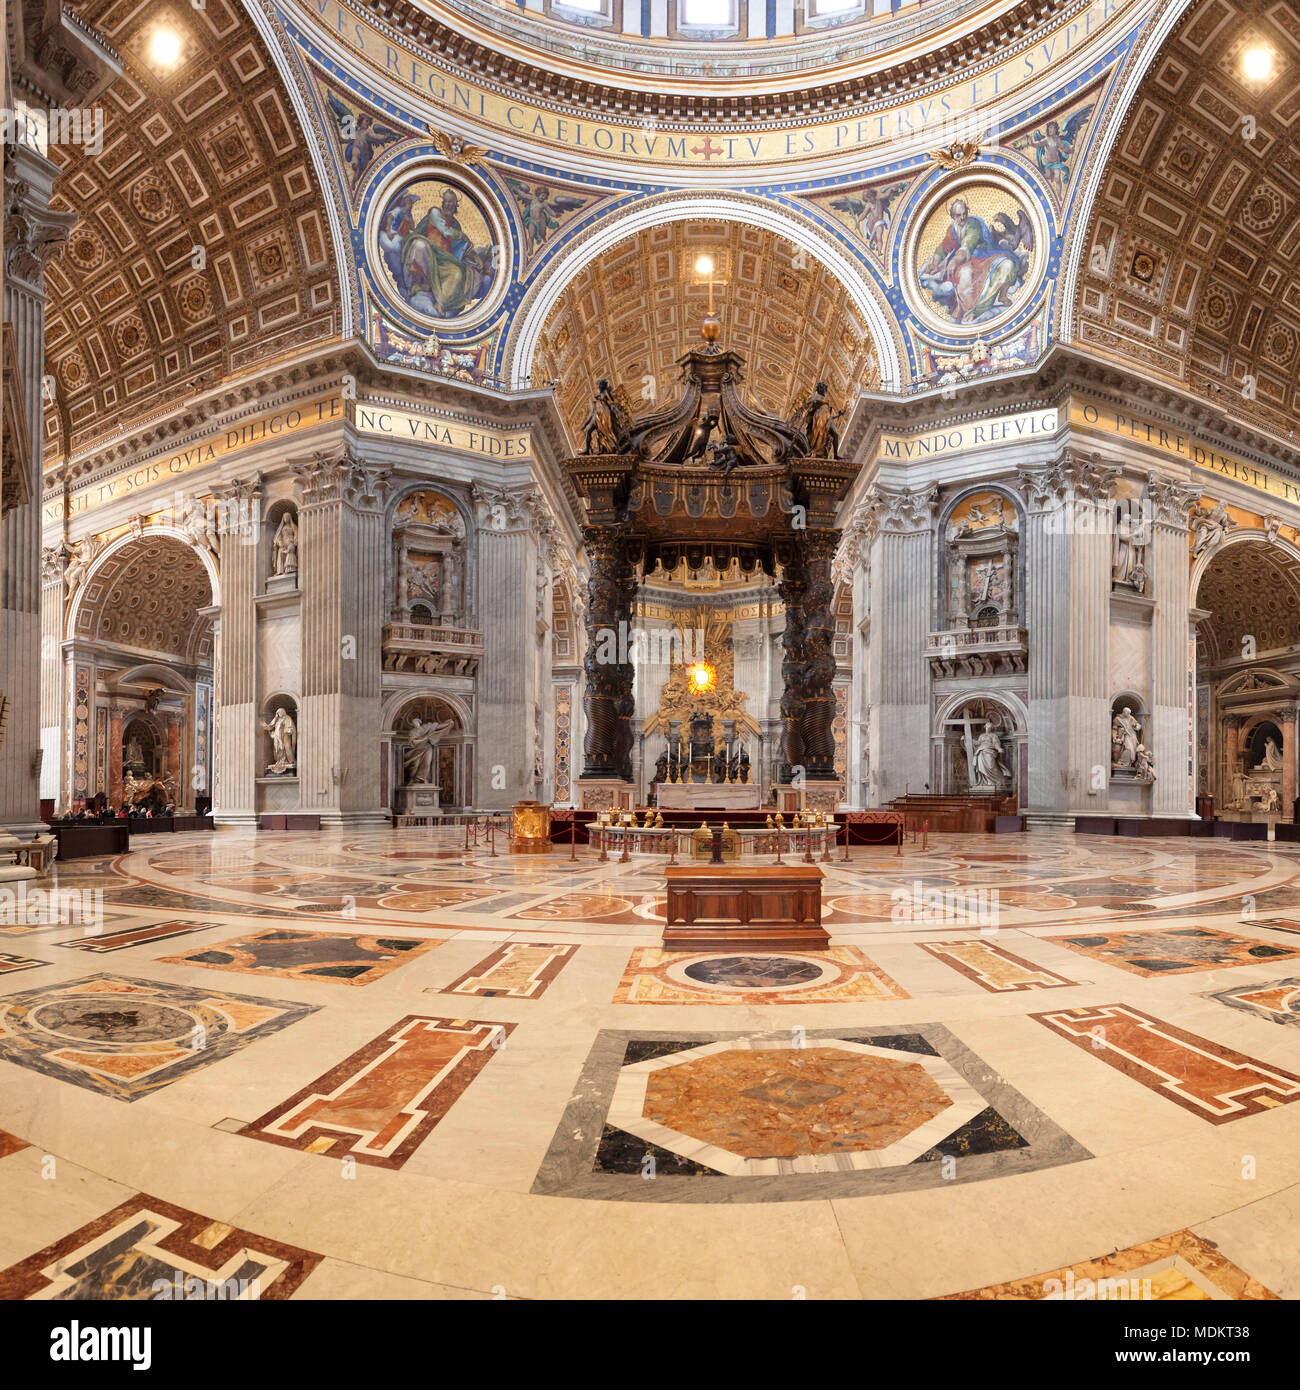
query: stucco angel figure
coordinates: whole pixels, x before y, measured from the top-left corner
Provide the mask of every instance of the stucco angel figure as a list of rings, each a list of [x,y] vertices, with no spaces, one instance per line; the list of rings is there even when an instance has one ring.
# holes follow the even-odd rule
[[[64,579],[68,594],[73,594],[85,580],[96,553],[96,547],[92,539],[82,539],[73,545],[72,552],[64,575]]]
[[[274,758],[267,768],[267,775],[279,775],[296,768],[296,728],[293,720],[287,709],[278,706],[270,721],[262,724],[263,729],[271,735]]]
[[[294,575],[298,570],[298,529],[292,513],[286,512],[279,523],[272,542],[272,572],[274,576]]]
[[[412,719],[407,731],[407,745],[403,751],[403,770],[408,784],[428,784],[432,781],[434,762],[438,744],[442,736],[454,727],[455,721],[427,722],[417,716]]]
[[[1216,500],[1210,509],[1199,505],[1193,510],[1190,519],[1194,539],[1193,552],[1197,557],[1218,547],[1235,524],[1221,501]]]

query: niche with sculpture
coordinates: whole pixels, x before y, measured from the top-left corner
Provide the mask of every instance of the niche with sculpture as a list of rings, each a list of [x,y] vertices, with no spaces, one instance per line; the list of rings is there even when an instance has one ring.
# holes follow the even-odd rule
[[[1111,781],[1149,784],[1157,780],[1153,758],[1145,740],[1147,736],[1145,707],[1137,697],[1125,694],[1116,697],[1111,706]]]
[[[291,590],[298,588],[299,552],[299,535],[297,514],[291,503],[284,503],[281,509],[272,508],[267,517],[269,536],[267,591]]]
[[[401,500],[394,515],[392,538],[393,552],[393,586],[390,622],[424,627],[465,625],[466,532],[464,519],[452,501],[437,491],[426,489],[410,493]]]
[[[1013,721],[1005,709],[995,701],[977,698],[966,701],[945,720],[944,741],[947,786],[949,790],[975,796],[1015,796],[1017,784],[1017,751]]]
[[[447,745],[446,737],[460,730],[459,721],[454,711],[443,701],[429,698],[409,706],[398,721],[394,740],[398,753],[399,779],[396,792],[398,814],[440,814],[443,804],[454,804],[456,800],[456,749]]]
[[[1227,809],[1247,812],[1280,813],[1283,807],[1282,793],[1283,781],[1283,736],[1278,725],[1270,719],[1262,719],[1247,730],[1243,738],[1239,767],[1233,770],[1230,802]]]
[[[269,778],[297,778],[297,708],[293,700],[283,695],[271,700],[267,708],[265,720],[261,721],[261,728],[265,736],[264,755],[267,759],[262,776]]]
[[[981,492],[959,502],[949,517],[945,532],[946,594],[945,626],[949,631],[1017,626],[1019,618],[1016,595],[1019,535],[1017,516],[1013,502],[997,492]]]

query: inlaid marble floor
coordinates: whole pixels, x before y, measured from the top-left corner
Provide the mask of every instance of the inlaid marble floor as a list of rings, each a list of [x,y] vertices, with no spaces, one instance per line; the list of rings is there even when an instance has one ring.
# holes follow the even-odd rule
[[[39,884],[63,896],[64,922],[0,920],[0,1298],[145,1298],[225,1287],[259,1298],[1034,1298],[1104,1286],[1112,1297],[1269,1299],[1300,1297],[1300,855],[1286,846],[1068,835],[932,836],[928,849],[854,848],[851,861],[824,864],[829,952],[662,953],[662,859],[600,864],[591,850],[525,858],[464,849],[463,829],[141,836],[122,858],[68,862]],[[73,896],[96,914],[89,926],[66,920]]]

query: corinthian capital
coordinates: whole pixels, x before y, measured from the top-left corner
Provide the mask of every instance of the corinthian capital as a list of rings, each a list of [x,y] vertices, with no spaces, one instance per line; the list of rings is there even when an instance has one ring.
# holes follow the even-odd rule
[[[77,217],[76,213],[52,211],[30,184],[11,170],[6,170],[4,178],[4,261],[6,274],[38,291],[43,291],[44,270],[48,262],[60,255]]]
[[[933,525],[938,498],[938,486],[932,485],[927,488],[904,487],[896,489],[877,486],[874,492],[878,508],[878,529],[885,532],[902,533],[928,531]]]
[[[293,465],[295,490],[300,506],[307,506],[336,502],[346,502],[358,510],[376,510],[381,508],[391,486],[389,465],[372,465],[355,455],[349,446],[336,456],[323,451],[314,453],[310,461]]]
[[[1103,502],[1112,497],[1122,471],[1121,466],[1106,463],[1095,453],[1083,454],[1067,449],[1056,461],[1042,468],[1018,470],[1018,481],[1023,492],[1032,505],[1051,507],[1067,501]]]
[[[1147,494],[1150,499],[1156,523],[1187,529],[1190,510],[1201,494],[1201,490],[1178,482],[1159,478],[1153,471],[1147,474]]]
[[[535,532],[543,541],[553,534],[555,523],[550,511],[536,486],[531,484],[514,488],[485,485],[475,481],[471,486],[471,497],[475,506],[477,523],[482,532]]]

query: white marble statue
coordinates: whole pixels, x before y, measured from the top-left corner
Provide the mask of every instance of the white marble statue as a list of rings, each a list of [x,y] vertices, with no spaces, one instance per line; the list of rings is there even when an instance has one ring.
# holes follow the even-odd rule
[[[1193,554],[1197,557],[1218,547],[1235,524],[1221,501],[1216,500],[1211,508],[1205,508],[1199,505],[1193,510],[1190,519],[1194,539]]]
[[[274,576],[296,575],[298,568],[298,529],[292,513],[286,512],[279,523],[272,542],[272,572]]]
[[[267,769],[267,775],[280,775],[287,771],[296,769],[296,728],[294,722],[287,709],[279,707],[275,711],[270,721],[263,724],[263,729],[270,734],[273,746],[274,759]]]
[[[1152,755],[1144,744],[1138,743],[1135,754],[1134,769],[1139,780],[1154,782],[1156,777]]]
[[[435,756],[440,739],[448,731],[454,727],[455,721],[427,722],[418,717],[413,717],[407,731],[407,745],[403,752],[403,767],[407,784],[428,784],[432,782]]]
[[[1129,706],[1124,706],[1121,711],[1114,716],[1112,722],[1112,767],[1122,769],[1130,769],[1134,768],[1137,751],[1140,746],[1141,727]]]
[[[1004,761],[1004,750],[1001,738],[993,729],[986,727],[976,740],[974,747],[974,780],[977,785],[1004,785],[1012,781],[1012,773]]]
[[[1257,766],[1257,770],[1278,771],[1282,769],[1282,756],[1275,740],[1271,736],[1266,738],[1264,755],[1261,761]]]

